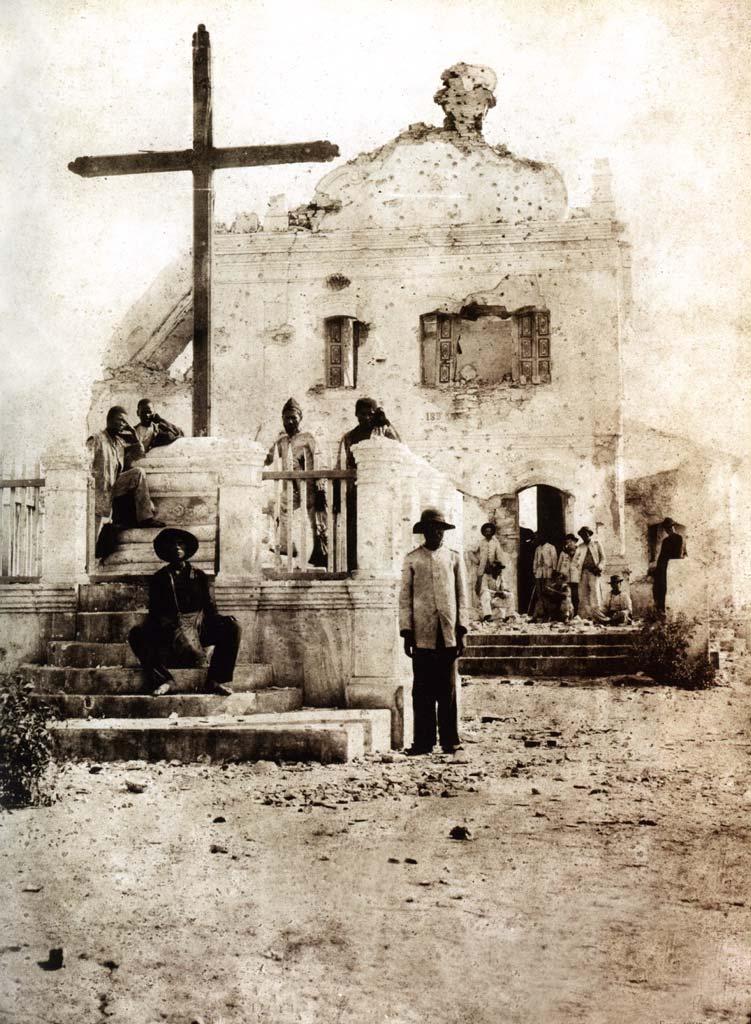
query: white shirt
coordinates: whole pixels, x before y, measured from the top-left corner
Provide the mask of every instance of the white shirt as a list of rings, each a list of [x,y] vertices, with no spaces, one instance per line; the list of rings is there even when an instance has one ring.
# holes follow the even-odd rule
[[[457,627],[467,627],[467,605],[466,582],[463,558],[444,544],[434,551],[422,546],[411,551],[404,559],[400,595],[400,631],[410,630],[414,633],[416,647],[435,649],[439,624],[445,647],[457,646]]]

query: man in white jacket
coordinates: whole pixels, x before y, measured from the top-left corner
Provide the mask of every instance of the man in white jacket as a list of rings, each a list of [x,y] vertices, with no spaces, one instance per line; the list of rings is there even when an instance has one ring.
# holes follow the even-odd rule
[[[452,753],[459,749],[456,662],[463,652],[468,617],[465,570],[462,556],[443,545],[445,530],[455,529],[438,509],[426,508],[413,528],[413,533],[423,533],[424,544],[410,552],[404,559],[400,595],[400,633],[404,640],[404,651],[413,662],[413,692],[414,740],[407,753],[417,755],[431,752],[436,742],[436,707],[438,720],[438,736],[443,752]]]
[[[603,573],[605,564],[605,555],[601,543],[595,538],[592,530],[588,527],[583,527],[577,532],[583,541],[577,548],[572,563],[572,579],[575,574],[579,574],[579,601],[578,614],[580,618],[598,621],[602,618],[602,596],[600,579]]]

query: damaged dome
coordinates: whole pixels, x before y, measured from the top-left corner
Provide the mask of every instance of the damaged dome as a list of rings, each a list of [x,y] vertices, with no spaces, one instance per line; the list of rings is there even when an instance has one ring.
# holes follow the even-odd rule
[[[554,166],[517,157],[502,145],[489,145],[482,133],[484,118],[495,105],[496,75],[490,68],[459,63],[442,72],[442,85],[433,98],[444,111],[444,124],[441,128],[420,123],[412,125],[395,139],[373,152],[362,154],[326,175],[319,183],[311,204],[296,211],[295,221],[317,230],[354,230],[452,224],[520,224],[541,220],[563,220],[567,213],[567,195],[563,178]]]

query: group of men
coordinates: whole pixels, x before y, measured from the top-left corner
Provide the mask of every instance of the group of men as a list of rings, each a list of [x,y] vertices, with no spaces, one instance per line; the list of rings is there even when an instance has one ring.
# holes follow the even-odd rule
[[[104,558],[112,549],[112,536],[125,527],[160,528],[153,544],[156,555],[167,564],[150,578],[147,619],[130,631],[129,642],[145,673],[147,690],[157,697],[170,693],[176,684],[170,668],[205,666],[205,648],[214,647],[206,678],[206,692],[228,697],[242,634],[236,618],[219,614],[207,575],[189,562],[199,547],[198,539],[188,531],[168,527],[155,516],[145,471],[137,464],[151,449],[171,444],[183,435],[182,429],[158,415],[151,400],[143,397],[137,404],[138,424],[130,426],[125,408],[116,405],[107,412],[105,428],[86,441],[91,452],[97,526],[97,555]],[[302,408],[290,397],[282,409],[283,430],[270,449],[265,464],[300,470],[321,469],[325,463],[314,435],[301,432]],[[353,446],[375,435],[400,440],[377,401],[364,397],[357,400],[355,411],[358,425],[343,435],[339,444],[338,463],[341,468],[354,468]],[[307,490],[306,512],[309,517],[314,540],[310,563],[317,566],[327,565],[326,508],[322,482],[315,481]],[[276,516],[280,536],[285,535],[288,520],[301,505],[299,482],[293,482],[291,507],[284,487]],[[355,556],[356,490],[350,486],[347,496],[351,567]]]

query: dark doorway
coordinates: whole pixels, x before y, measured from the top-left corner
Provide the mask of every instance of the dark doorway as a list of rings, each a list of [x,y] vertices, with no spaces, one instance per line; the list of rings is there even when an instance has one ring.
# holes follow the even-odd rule
[[[536,546],[546,540],[553,544],[560,553],[565,537],[565,493],[554,487],[540,484],[520,491],[518,495],[520,537],[517,581],[518,595],[518,608],[520,613],[528,612],[534,587],[533,568],[533,559]]]

